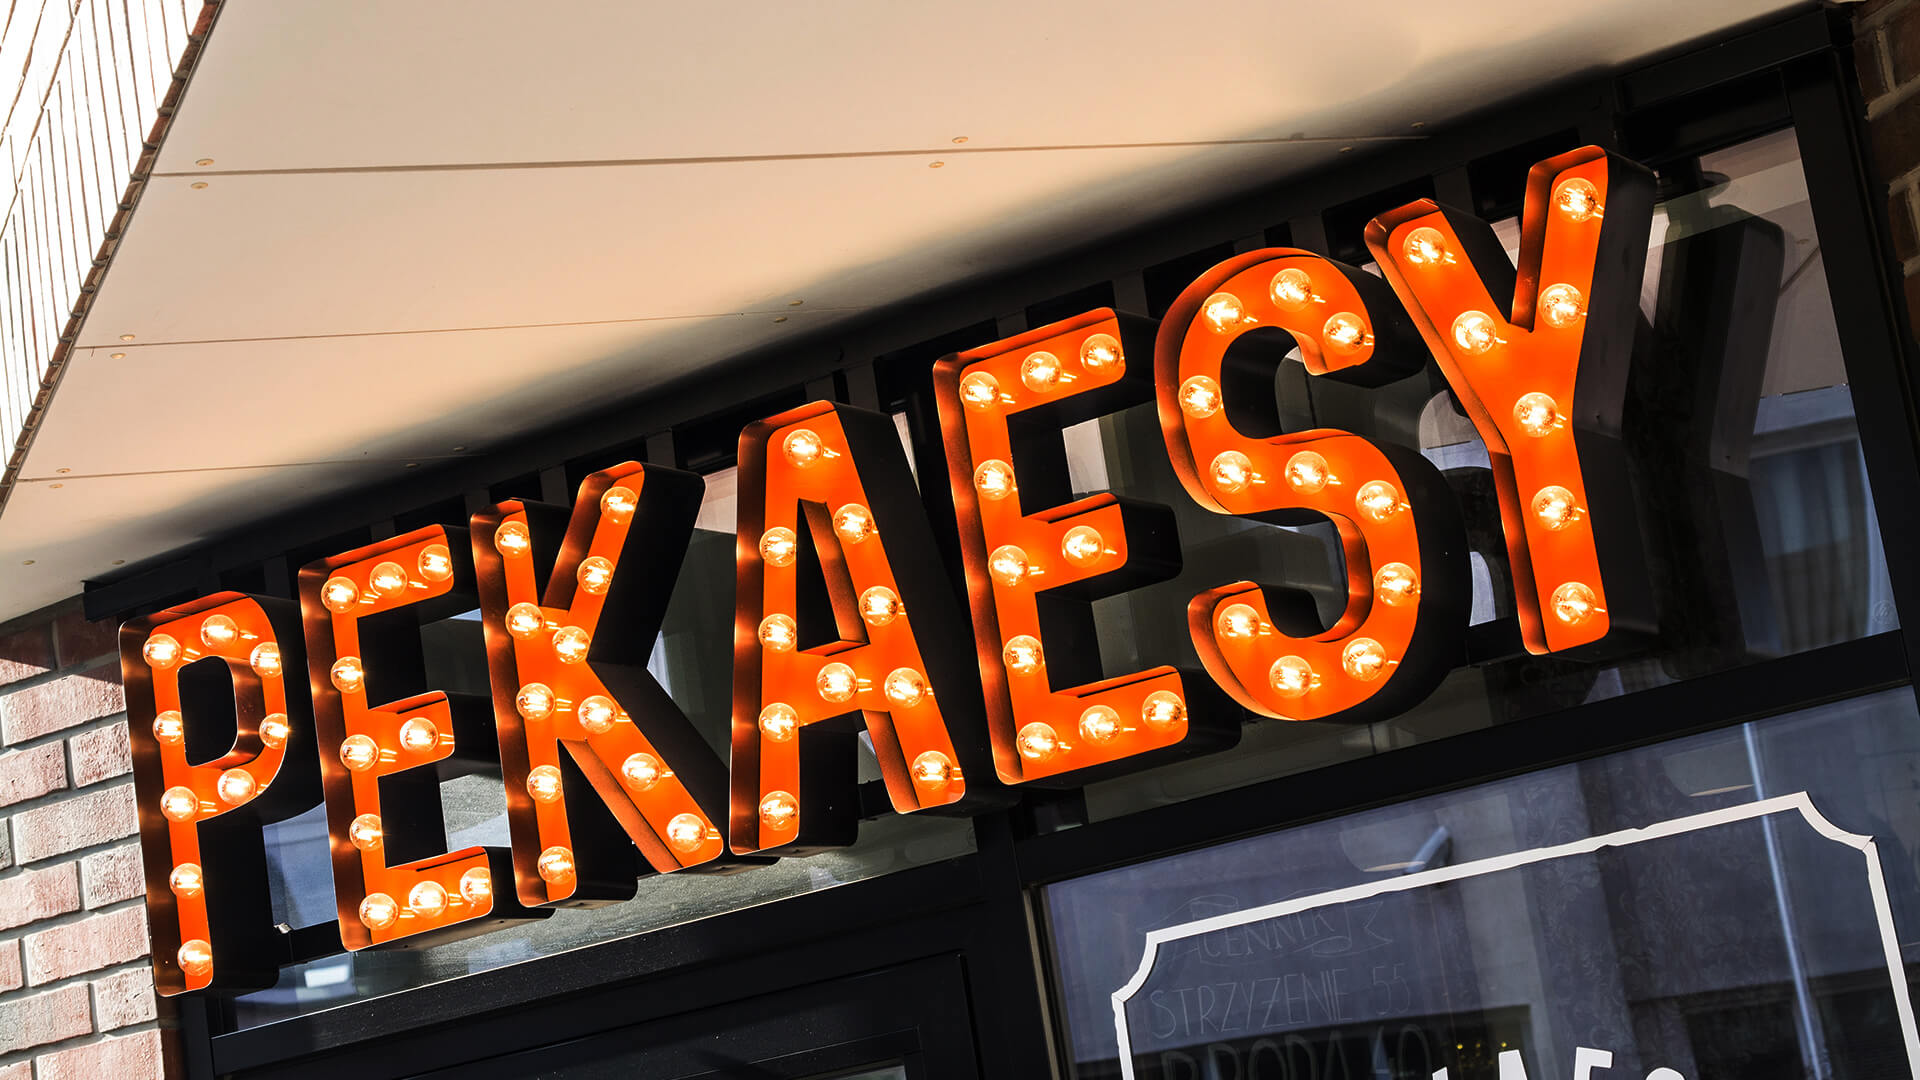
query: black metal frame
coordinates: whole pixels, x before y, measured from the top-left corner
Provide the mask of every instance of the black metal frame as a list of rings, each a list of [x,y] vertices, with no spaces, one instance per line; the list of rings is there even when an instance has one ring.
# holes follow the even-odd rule
[[[1589,80],[1489,112],[1433,137],[1134,232],[983,284],[897,309],[779,354],[745,357],[732,370],[518,443],[505,452],[420,473],[289,515],[168,562],[87,587],[89,617],[133,616],[221,587],[292,596],[291,571],[311,559],[436,520],[464,526],[467,512],[511,496],[566,503],[581,476],[628,457],[700,470],[723,465],[741,424],[814,397],[906,412],[920,461],[943,452],[927,374],[936,358],[1104,303],[1158,315],[1179,285],[1224,255],[1281,242],[1363,262],[1359,225],[1398,199],[1427,194],[1488,216],[1516,210],[1527,164],[1578,140],[1655,165],[1790,126],[1797,131],[1896,603],[1912,618],[1920,606],[1920,446],[1919,363],[1887,242],[1886,206],[1869,181],[1846,14],[1809,10],[1620,76]],[[913,1057],[909,1075],[1059,1076],[1066,1048],[1051,1016],[1041,885],[1244,835],[1910,683],[1920,636],[1896,631],[1090,825],[1048,832],[1048,822],[1085,820],[1076,793],[1025,792],[1021,805],[975,819],[976,854],[257,1028],[231,1032],[219,1002],[178,1003],[188,1075],[397,1075],[426,1072],[621,1030],[645,1039],[643,1023],[751,996],[825,985],[855,1011],[904,985],[885,972],[938,971],[926,1005],[945,1018],[911,1030],[885,1024],[857,1039],[907,1055],[916,1047],[971,1045],[971,1055]],[[937,481],[924,494],[936,526],[951,509]],[[596,441],[607,430],[636,436],[613,446]],[[957,568],[955,537],[935,538]]]

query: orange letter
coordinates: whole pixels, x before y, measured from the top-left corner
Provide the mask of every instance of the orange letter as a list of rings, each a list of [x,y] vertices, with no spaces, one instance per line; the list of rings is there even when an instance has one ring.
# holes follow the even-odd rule
[[[297,609],[286,601],[223,592],[124,624],[119,636],[144,859],[156,986],[163,997],[202,989],[241,990],[273,986],[286,947],[273,923],[261,827],[314,807],[320,794],[308,697],[295,686],[290,694],[284,671],[299,672],[303,658]]]
[[[1178,575],[1182,559],[1171,509],[1105,493],[1072,502],[1061,429],[1152,399],[1152,321],[1101,309],[942,360],[934,369],[935,386],[974,619],[976,653],[988,700],[989,729],[998,775],[1008,784],[1045,780],[1078,784],[1092,778],[1085,770],[1123,760],[1139,768],[1142,756],[1177,747],[1181,755],[1220,749],[1237,740],[1240,716],[1232,707],[1192,708],[1191,687],[1172,666],[1103,679],[1090,601]]]
[[[1243,581],[1201,593],[1189,606],[1190,633],[1209,673],[1240,703],[1262,714],[1283,719],[1371,719],[1403,710],[1423,699],[1463,654],[1459,643],[1469,601],[1465,538],[1453,497],[1433,466],[1411,451],[1329,428],[1282,434],[1274,389],[1277,366],[1295,346],[1314,376],[1374,386],[1418,370],[1424,361],[1418,340],[1385,284],[1360,271],[1296,249],[1269,249],[1236,256],[1210,269],[1181,294],[1161,326],[1155,351],[1159,416],[1176,472],[1197,502],[1211,510],[1290,526],[1331,520],[1341,538],[1349,602],[1332,627],[1322,627],[1310,595]]]
[[[1501,507],[1523,640],[1532,653],[1556,652],[1599,642],[1614,625],[1652,630],[1654,618],[1632,505],[1620,423],[1649,237],[1655,183],[1651,172],[1589,146],[1539,163],[1528,174],[1518,276],[1489,226],[1469,214],[1421,200],[1376,218],[1366,229],[1367,244],[1409,311],[1487,447]]]

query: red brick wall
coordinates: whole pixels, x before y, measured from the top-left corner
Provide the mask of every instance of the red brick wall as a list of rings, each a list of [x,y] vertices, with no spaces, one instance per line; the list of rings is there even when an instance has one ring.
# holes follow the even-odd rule
[[[112,626],[87,623],[70,603],[0,626],[0,1080],[136,1080],[165,1076],[174,1041],[162,1034],[152,984],[127,733]]]

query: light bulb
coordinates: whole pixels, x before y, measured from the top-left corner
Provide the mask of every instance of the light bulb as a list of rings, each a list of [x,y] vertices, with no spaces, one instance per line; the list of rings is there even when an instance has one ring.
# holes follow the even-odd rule
[[[784,527],[776,527],[765,531],[759,543],[759,553],[767,564],[778,567],[785,567],[794,563],[797,552],[797,542],[795,534],[792,530]]]
[[[239,636],[239,628],[232,618],[223,614],[215,614],[207,617],[202,623],[200,629],[200,636],[204,644],[210,649],[217,650],[232,644]]]
[[[761,712],[758,720],[759,728],[764,737],[772,741],[783,742],[793,739],[799,726],[798,712],[787,704],[777,702],[768,705]]]
[[[556,706],[555,696],[550,687],[542,683],[535,682],[523,685],[517,693],[515,701],[516,709],[523,718],[530,720],[544,720],[551,716]]]
[[[758,639],[764,647],[773,652],[790,652],[795,648],[797,641],[797,630],[795,622],[791,617],[783,614],[772,614],[762,620],[758,628]]]
[[[1271,666],[1269,673],[1269,681],[1274,691],[1282,697],[1291,698],[1302,697],[1311,691],[1317,682],[1317,677],[1309,663],[1299,656],[1288,655],[1282,657]]]
[[[572,879],[575,872],[573,855],[569,848],[556,845],[544,849],[537,859],[537,870],[541,878],[550,883],[559,884]]]
[[[1569,284],[1562,283],[1549,286],[1539,294],[1539,307],[1542,317],[1547,324],[1556,328],[1564,328],[1574,325],[1585,312],[1584,299],[1579,289]]]
[[[1062,553],[1068,562],[1077,567],[1090,567],[1101,561],[1105,554],[1103,538],[1097,530],[1090,526],[1081,525],[1071,528],[1063,536],[1061,547]]]
[[[1374,577],[1375,595],[1388,606],[1398,606],[1415,601],[1419,593],[1418,576],[1409,565],[1393,561],[1381,567]]]
[[[1514,406],[1513,415],[1516,422],[1527,435],[1537,438],[1550,434],[1564,423],[1555,400],[1545,393],[1531,392],[1521,396]]]
[[[276,642],[261,642],[252,651],[249,657],[249,664],[256,673],[265,678],[272,678],[282,674],[283,664],[280,649]]]
[[[347,613],[358,601],[361,595],[356,584],[346,577],[336,576],[327,580],[321,590],[321,601],[328,610],[338,614]]]
[[[1118,736],[1123,730],[1120,717],[1117,711],[1106,705],[1093,705],[1082,712],[1078,725],[1082,737],[1095,744],[1104,744]]]
[[[1565,487],[1550,485],[1539,490],[1531,501],[1531,508],[1536,518],[1543,527],[1551,531],[1561,531],[1571,526],[1577,521],[1579,514],[1574,495]]]
[[[797,801],[792,794],[782,791],[775,791],[766,795],[759,803],[759,813],[762,824],[773,830],[784,830],[793,826],[797,822],[798,808]]]
[[[997,379],[987,372],[977,371],[968,374],[961,379],[959,385],[961,398],[967,405],[977,408],[987,408],[999,400],[1000,389]]]
[[[974,472],[974,483],[976,488],[984,498],[997,501],[1012,493],[1015,488],[1013,468],[1007,463],[999,460],[989,460],[984,462]]]
[[[1556,209],[1569,220],[1576,222],[1584,222],[1601,213],[1597,188],[1590,182],[1582,178],[1576,177],[1564,181],[1555,191],[1554,202]]]
[[[1216,622],[1220,634],[1225,637],[1241,639],[1249,638],[1258,633],[1262,622],[1256,609],[1247,604],[1237,603],[1226,606],[1219,612]]]
[[[600,556],[591,556],[582,560],[576,571],[576,577],[581,589],[591,595],[600,595],[605,593],[610,585],[614,569],[612,561]]]
[[[358,658],[351,656],[338,658],[330,670],[330,680],[333,686],[342,693],[352,693],[361,690],[364,682],[364,670]]]
[[[1202,314],[1209,325],[1216,331],[1223,332],[1239,324],[1245,315],[1244,307],[1239,299],[1231,293],[1221,292],[1210,296],[1202,303]]]
[[[348,737],[342,741],[339,753],[342,763],[349,769],[357,772],[369,770],[380,760],[380,751],[376,742],[370,737],[364,734],[355,734]]]
[[[994,550],[989,559],[989,567],[990,575],[996,583],[1004,587],[1013,587],[1019,585],[1029,572],[1029,565],[1024,551],[1016,545],[1005,545]]]
[[[1053,353],[1042,350],[1030,354],[1021,362],[1020,375],[1021,381],[1027,388],[1036,392],[1045,392],[1053,390],[1060,380],[1061,370],[1060,361]]]
[[[1577,625],[1588,619],[1596,610],[1597,596],[1591,588],[1580,582],[1567,582],[1555,589],[1551,596],[1551,606],[1556,617],[1562,622],[1569,625]]]
[[[164,816],[170,820],[177,822],[183,822],[193,819],[199,811],[199,799],[190,788],[183,786],[176,786],[165,790],[161,800],[161,809]]]
[[[953,780],[955,772],[952,762],[946,755],[936,750],[928,750],[914,757],[911,768],[911,776],[914,782],[931,787],[944,787]]]
[[[1184,723],[1187,718],[1187,707],[1182,698],[1175,692],[1163,690],[1150,693],[1143,701],[1141,712],[1143,722],[1151,728],[1161,731],[1169,731]]]
[[[576,626],[567,626],[556,630],[552,636],[551,642],[556,656],[563,664],[577,664],[587,659],[591,648],[591,636],[583,629]]]
[[[176,710],[167,710],[156,715],[152,725],[155,738],[162,743],[173,745],[180,744],[184,735],[184,724],[182,714]]]
[[[403,749],[416,754],[425,753],[439,747],[440,734],[435,724],[429,718],[417,716],[408,719],[400,726],[398,734],[399,743]]]
[[[669,820],[667,828],[667,839],[670,846],[684,853],[696,852],[707,840],[707,824],[699,816],[692,813],[682,813]]]
[[[468,904],[478,906],[491,901],[492,889],[490,868],[484,867],[473,867],[463,873],[459,881],[459,891]]]
[[[563,778],[559,769],[552,765],[541,765],[530,769],[526,783],[526,788],[530,797],[536,802],[546,804],[552,803],[560,798],[563,792]]]
[[[410,583],[405,569],[395,562],[388,561],[377,564],[369,576],[369,583],[372,589],[382,595],[390,595],[404,591]]]
[[[1003,647],[1003,660],[1008,670],[1016,674],[1027,675],[1039,671],[1044,661],[1042,647],[1039,640],[1029,635],[1018,635],[1008,640]]]
[[[882,685],[889,701],[898,708],[910,708],[917,705],[928,696],[929,688],[925,678],[916,670],[904,666],[891,671]]]
[[[142,650],[144,659],[150,666],[163,669],[172,667],[181,657],[181,647],[176,639],[166,634],[152,634],[145,643]]]
[[[198,896],[204,888],[204,878],[200,865],[189,862],[177,865],[170,874],[169,879],[170,888],[177,894],[187,898]]]
[[[1018,733],[1016,740],[1018,752],[1022,757],[1036,761],[1044,760],[1054,755],[1060,748],[1055,731],[1049,724],[1036,721],[1023,726]]]
[[[1270,282],[1270,295],[1275,304],[1287,310],[1297,310],[1305,306],[1313,297],[1311,275],[1296,267],[1290,267],[1277,272]]]
[[[602,695],[591,695],[581,701],[577,708],[577,717],[582,728],[590,734],[604,734],[612,728],[618,717],[618,708],[611,699]]]
[[[1098,333],[1088,337],[1082,345],[1080,352],[1081,364],[1090,372],[1102,371],[1119,364],[1122,358],[1120,342],[1110,334]]]
[[[497,528],[494,537],[495,548],[503,555],[509,557],[517,557],[525,554],[530,550],[531,544],[530,534],[526,525],[517,521],[508,521]]]
[[[1376,640],[1369,638],[1354,638],[1342,649],[1342,665],[1347,674],[1357,680],[1369,682],[1377,679],[1386,672],[1388,660],[1385,648]]]
[[[1248,456],[1238,451],[1228,450],[1217,455],[1210,464],[1209,473],[1212,485],[1218,491],[1229,494],[1237,493],[1247,488],[1254,478],[1252,463]]]
[[[506,629],[514,637],[524,640],[533,638],[543,627],[545,622],[543,613],[539,607],[531,603],[522,602],[515,604],[508,609],[505,618]]]
[[[374,930],[381,930],[392,926],[401,913],[399,907],[390,896],[384,893],[376,892],[369,895],[362,900],[358,910],[359,917],[366,926]]]
[[[356,816],[349,825],[349,838],[354,847],[363,852],[371,852],[381,848],[384,841],[384,832],[381,820],[376,814],[367,813]]]
[[[1418,227],[1408,233],[1403,244],[1403,256],[1408,263],[1416,265],[1435,265],[1451,259],[1443,234],[1431,227]]]
[[[1402,508],[1401,495],[1394,485],[1387,481],[1377,480],[1362,484],[1356,492],[1355,504],[1358,511],[1374,521],[1384,521],[1392,517]]]
[[[1330,317],[1323,326],[1322,337],[1329,351],[1344,354],[1356,353],[1372,344],[1372,336],[1359,316],[1349,312],[1340,312]]]
[[[454,568],[450,551],[446,545],[433,544],[425,547],[420,551],[416,561],[416,567],[422,577],[429,582],[441,582],[452,578]]]
[[[864,506],[850,503],[839,508],[834,514],[834,529],[844,544],[855,544],[865,541],[875,534],[876,529],[871,512]]]
[[[278,749],[284,745],[290,734],[290,723],[286,713],[272,713],[264,717],[259,728],[259,734],[264,746],[271,749]]]
[[[1181,409],[1187,416],[1199,419],[1210,417],[1219,411],[1222,401],[1220,386],[1214,379],[1205,375],[1195,375],[1181,383],[1178,394]]]
[[[801,428],[788,433],[783,442],[783,452],[788,461],[798,467],[809,467],[821,459],[825,453],[825,445],[819,436],[810,429]]]
[[[1334,479],[1326,458],[1315,451],[1303,450],[1295,453],[1289,458],[1285,468],[1285,474],[1288,484],[1293,490],[1307,494],[1319,493]]]
[[[853,668],[844,663],[834,662],[822,666],[816,678],[817,690],[823,699],[832,703],[844,703],[852,700],[858,688],[858,680]]]
[[[416,883],[410,891],[408,897],[408,907],[417,915],[424,918],[437,918],[446,911],[449,900],[447,890],[437,882],[429,880]]]
[[[637,507],[637,495],[632,489],[616,484],[605,491],[600,500],[600,506],[603,513],[617,522],[622,522],[631,517]]]
[[[649,790],[663,777],[665,770],[659,759],[649,753],[639,752],[629,756],[622,764],[622,774],[626,783],[635,790],[642,792]]]
[[[860,598],[860,609],[863,620],[871,626],[880,627],[888,625],[895,621],[903,611],[902,601],[892,590],[884,586],[874,586],[864,591]]]
[[[216,785],[217,792],[221,800],[230,805],[237,805],[244,802],[255,794],[258,785],[251,773],[241,768],[230,768],[221,773]]]
[[[1452,326],[1452,337],[1455,344],[1462,352],[1475,355],[1487,353],[1498,343],[1497,327],[1492,318],[1478,310],[1470,310],[1457,317]]]
[[[209,975],[213,965],[213,958],[210,944],[205,939],[190,939],[182,944],[177,952],[177,959],[180,967],[184,973],[196,979]]]

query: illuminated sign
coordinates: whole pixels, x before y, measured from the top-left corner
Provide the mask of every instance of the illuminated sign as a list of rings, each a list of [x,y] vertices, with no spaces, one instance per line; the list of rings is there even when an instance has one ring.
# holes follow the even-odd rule
[[[1535,653],[1589,650],[1614,633],[1653,625],[1618,433],[1652,210],[1652,175],[1591,147],[1539,163],[1529,176],[1517,275],[1485,223],[1422,199],[1374,219],[1365,236],[1385,278],[1299,248],[1240,253],[1199,275],[1160,322],[1103,308],[945,358],[933,373],[945,462],[920,461],[920,484],[950,484],[962,566],[946,567],[891,418],[821,401],[750,424],[740,438],[730,762],[721,760],[646,668],[706,487],[698,475],[631,461],[586,477],[571,508],[510,499],[471,515],[468,528],[430,526],[302,567],[297,603],[223,592],[126,623],[121,635],[159,991],[237,991],[270,985],[291,951],[271,922],[261,828],[325,801],[342,948],[419,944],[634,895],[639,874],[726,872],[851,844],[859,822],[856,739],[867,737],[895,812],[966,815],[1011,802],[1023,785],[1067,786],[1234,744],[1245,711],[1285,720],[1378,720],[1418,704],[1457,662],[1468,613],[1468,542],[1455,495],[1420,453],[1338,428],[1289,429],[1272,392],[1281,363],[1296,350],[1310,378],[1377,388],[1437,363],[1491,455],[1524,646]],[[1174,508],[1102,492],[1074,498],[1063,435],[1067,427],[1151,402],[1184,492],[1206,511],[1279,524],[1333,523],[1346,569],[1345,603],[1326,626],[1307,594],[1266,581],[1218,581],[1190,599],[1187,624],[1202,669],[1102,670],[1091,605],[1181,572]],[[511,846],[448,851],[438,785],[480,769],[504,776]],[[420,627],[479,608],[491,697],[450,693],[429,685]]]

